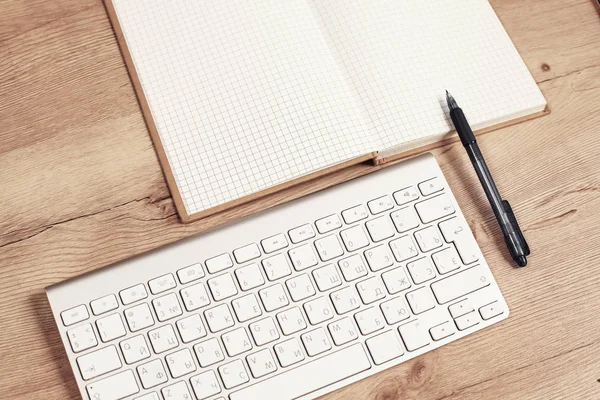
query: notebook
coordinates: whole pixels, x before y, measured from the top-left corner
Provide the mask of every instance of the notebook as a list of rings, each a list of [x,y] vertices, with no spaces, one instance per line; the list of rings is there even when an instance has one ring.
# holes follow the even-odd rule
[[[381,164],[454,138],[445,100],[445,91],[449,89],[463,108],[475,130],[488,130],[545,113],[546,101],[487,0],[471,0],[105,0],[112,21],[179,214],[185,223],[367,159]]]

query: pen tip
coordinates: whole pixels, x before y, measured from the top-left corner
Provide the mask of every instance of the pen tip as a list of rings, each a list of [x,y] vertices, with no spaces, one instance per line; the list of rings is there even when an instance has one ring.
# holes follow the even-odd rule
[[[449,109],[452,110],[459,108],[457,103],[451,94],[446,89],[446,98]]]
[[[525,267],[527,264],[527,260],[525,256],[520,256],[515,259],[519,267]]]

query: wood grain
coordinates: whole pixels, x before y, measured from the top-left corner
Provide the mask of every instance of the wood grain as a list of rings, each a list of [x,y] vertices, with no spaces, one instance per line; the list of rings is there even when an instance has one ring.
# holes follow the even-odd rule
[[[214,227],[302,195],[377,169],[363,164],[187,225],[180,224],[101,0],[0,0],[0,255],[0,399],[75,399],[79,397],[42,288],[57,282]],[[324,397],[328,400],[355,399],[600,399],[600,298],[597,294],[600,278],[596,268],[600,262],[600,141],[597,136],[600,125],[600,18],[592,0],[491,0],[493,5],[548,101],[551,115],[484,135],[479,142],[503,195],[511,202],[533,250],[528,268],[512,269],[496,223],[460,144],[451,144],[434,151],[512,310],[509,318],[499,324]]]

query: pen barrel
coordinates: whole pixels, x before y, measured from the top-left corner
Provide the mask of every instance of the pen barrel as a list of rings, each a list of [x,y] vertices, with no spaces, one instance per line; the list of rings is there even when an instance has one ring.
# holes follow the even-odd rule
[[[472,143],[476,143],[475,136],[461,108],[457,108],[450,111],[450,116],[462,143],[466,147]]]
[[[476,172],[494,213],[499,223],[504,235],[509,235],[514,230],[511,222],[507,214],[504,209],[501,196],[493,179],[481,152],[476,142],[466,145],[467,152]]]

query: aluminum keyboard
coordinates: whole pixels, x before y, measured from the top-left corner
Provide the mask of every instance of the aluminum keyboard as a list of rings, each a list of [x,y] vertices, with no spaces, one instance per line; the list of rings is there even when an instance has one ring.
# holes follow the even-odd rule
[[[506,318],[509,310],[434,157],[428,154],[285,204],[208,233],[202,234],[47,288],[47,293],[67,355],[83,398],[93,400],[135,399],[140,400],[261,400],[312,399],[393,366]]]

